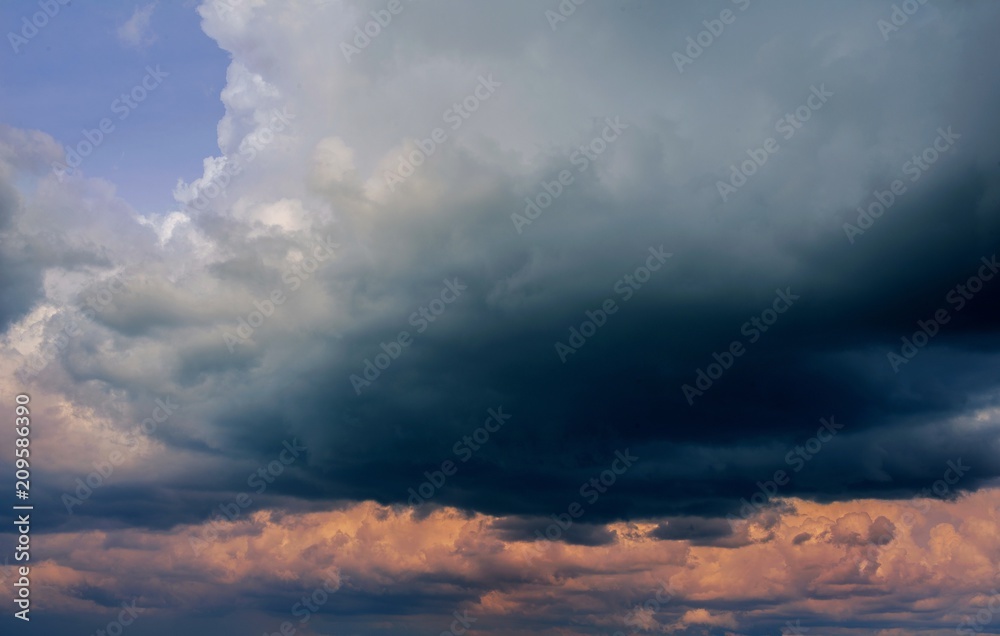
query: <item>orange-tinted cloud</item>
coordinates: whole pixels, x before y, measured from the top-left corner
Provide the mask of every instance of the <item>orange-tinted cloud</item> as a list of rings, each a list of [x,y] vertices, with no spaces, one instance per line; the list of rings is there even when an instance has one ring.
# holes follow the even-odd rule
[[[78,613],[107,611],[100,599],[139,597],[139,604],[161,618],[193,612],[227,611],[234,607],[260,608],[278,621],[287,619],[294,600],[332,580],[337,591],[320,612],[321,617],[336,615],[337,609],[392,598],[392,612],[432,626],[457,609],[477,618],[476,629],[501,633],[581,633],[586,626],[607,630],[668,632],[702,628],[752,634],[762,626],[811,625],[815,634],[856,623],[886,627],[917,625],[953,630],[965,617],[987,606],[996,580],[1000,490],[990,489],[954,501],[891,502],[866,500],[826,504],[788,499],[781,515],[750,519],[735,529],[747,542],[737,547],[694,545],[688,540],[655,539],[654,529],[679,520],[653,520],[607,526],[618,537],[614,544],[593,546],[505,541],[494,526],[497,518],[442,508],[422,517],[412,510],[362,502],[339,510],[299,514],[259,511],[243,522],[178,527],[173,532],[151,533],[132,529],[39,535],[37,552],[47,559],[33,568],[46,585],[37,606],[41,612]],[[191,540],[213,537],[197,555]]]

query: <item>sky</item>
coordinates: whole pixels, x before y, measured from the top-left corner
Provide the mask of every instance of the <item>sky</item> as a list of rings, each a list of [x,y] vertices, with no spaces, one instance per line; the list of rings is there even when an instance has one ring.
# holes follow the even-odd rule
[[[5,633],[62,634],[545,635],[1000,634],[1000,359],[998,239],[1000,235],[1000,86],[995,73],[1000,6],[987,0],[811,3],[753,0],[664,3],[632,1],[236,0],[95,3],[21,0],[0,5],[0,314],[0,394],[6,414],[0,468],[11,507],[0,531]]]

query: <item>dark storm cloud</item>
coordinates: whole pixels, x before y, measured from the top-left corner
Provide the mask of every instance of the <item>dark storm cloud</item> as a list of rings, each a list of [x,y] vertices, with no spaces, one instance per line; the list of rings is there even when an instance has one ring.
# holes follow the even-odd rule
[[[41,295],[42,280],[41,269],[35,261],[23,238],[18,236],[17,228],[12,223],[21,204],[21,200],[15,188],[0,175],[0,324],[5,330],[10,324],[24,315]],[[13,131],[5,126],[0,126],[0,141]]]
[[[30,309],[33,304],[41,295],[42,279],[40,269],[25,261],[25,254],[16,252],[12,253],[5,249],[0,255],[0,308],[0,322],[5,326],[23,317]]]
[[[963,457],[973,468],[953,489],[972,490],[1000,474],[994,428],[968,425],[981,412],[995,422],[996,309],[1000,303],[1000,280],[989,282],[959,309],[947,296],[996,254],[1000,232],[996,155],[998,86],[982,79],[995,58],[988,5],[933,9],[935,20],[885,43],[874,25],[882,10],[860,8],[850,20],[832,9],[755,6],[681,75],[670,55],[700,28],[701,9],[668,18],[668,8],[627,4],[580,8],[544,67],[532,56],[505,63],[497,50],[522,46],[488,38],[470,52],[469,33],[449,28],[440,42],[393,27],[403,50],[462,52],[503,78],[496,109],[506,90],[523,110],[476,132],[487,139],[527,137],[534,148],[562,119],[575,122],[529,164],[486,142],[443,145],[397,193],[359,202],[364,183],[338,183],[300,193],[308,208],[330,205],[337,222],[314,221],[312,234],[337,236],[343,248],[231,353],[220,337],[284,282],[290,251],[306,249],[313,237],[298,229],[273,238],[244,214],[259,198],[271,201],[304,182],[298,162],[232,185],[247,198],[192,219],[190,232],[219,245],[203,271],[138,288],[98,319],[127,346],[155,342],[164,354],[161,375],[114,374],[68,360],[75,380],[115,381],[135,391],[162,380],[190,397],[190,418],[155,437],[170,450],[187,452],[192,478],[172,477],[141,506],[128,503],[139,493],[110,485],[77,524],[108,518],[157,527],[211,514],[210,498],[193,494],[191,482],[210,475],[220,494],[239,487],[243,460],[264,461],[285,436],[298,435],[311,449],[299,475],[275,483],[273,494],[316,502],[364,499],[401,504],[447,460],[457,469],[432,491],[431,503],[519,518],[501,529],[511,537],[534,533],[521,521],[562,513],[626,448],[640,459],[592,502],[565,541],[591,546],[613,541],[600,522],[666,516],[689,519],[657,529],[656,538],[725,542],[720,520],[782,469],[792,478],[779,494],[825,500],[911,496],[939,480],[947,461]],[[717,183],[771,135],[782,147],[726,201],[720,199]],[[885,357],[941,307],[951,316],[926,347],[896,372]],[[574,182],[519,235],[510,218],[564,169],[574,170]],[[908,189],[862,233],[849,238],[843,226],[898,178]],[[568,157],[619,115],[628,128],[582,173]],[[775,122],[804,103],[820,84],[834,95],[787,141],[775,132]],[[610,299],[616,309],[564,363],[555,347]],[[844,427],[797,471],[788,454],[817,435],[820,418],[832,416]],[[950,126],[960,137],[913,182],[905,166]],[[360,391],[352,383],[405,330],[413,340]],[[448,104],[448,99],[421,101],[398,137],[425,130]],[[417,318],[453,279],[467,287],[434,321]],[[473,447],[463,440],[484,425],[487,409],[501,407],[513,418]],[[630,294],[622,292],[657,249],[673,254]],[[744,350],[708,388],[698,375],[729,355],[735,341]],[[377,49],[358,57],[359,68],[389,73]],[[168,245],[180,260],[196,241],[178,232]],[[292,79],[275,72],[265,79],[295,95]],[[779,306],[785,309],[767,329],[753,325]],[[961,46],[938,24],[961,24]],[[359,164],[382,152],[358,146]],[[296,126],[308,128],[308,94]],[[841,38],[825,30],[830,23],[850,28]],[[668,21],[671,38],[652,27]],[[327,118],[312,124],[327,135]],[[581,106],[584,91],[598,96]]]
[[[660,524],[650,533],[652,537],[662,540],[680,540],[689,541],[694,545],[719,545],[722,539],[732,536],[732,528],[727,520],[719,519],[708,519],[690,517],[672,519],[666,524]]]
[[[506,541],[544,541],[544,530],[549,524],[553,523],[553,519],[548,517],[532,517],[524,518],[513,517],[501,519],[493,523],[492,527],[496,530],[499,537]],[[572,545],[594,546],[609,545],[614,543],[616,539],[616,533],[602,526],[590,525],[579,523],[574,523],[562,531],[560,540]],[[541,533],[543,538],[539,539],[538,533]]]

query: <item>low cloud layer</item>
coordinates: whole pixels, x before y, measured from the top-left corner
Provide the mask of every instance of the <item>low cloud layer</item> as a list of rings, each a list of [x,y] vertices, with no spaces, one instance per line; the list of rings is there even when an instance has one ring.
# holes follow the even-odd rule
[[[990,488],[955,504],[927,498],[908,503],[867,500],[823,505],[797,500],[782,501],[787,511],[772,518],[752,517],[737,529],[747,540],[739,547],[706,546],[691,536],[664,537],[663,528],[678,527],[673,535],[692,535],[690,520],[670,519],[660,523],[614,523],[605,528],[617,537],[611,544],[583,545],[510,539],[502,528],[508,521],[444,508],[420,519],[411,512],[363,502],[339,510],[290,515],[258,511],[245,519],[207,526],[184,525],[167,534],[127,530],[48,534],[41,543],[49,559],[38,568],[50,586],[39,609],[45,614],[70,611],[96,625],[124,599],[138,598],[144,621],[175,629],[211,626],[216,608],[238,606],[227,617],[230,625],[256,619],[258,629],[277,631],[285,620],[304,633],[399,633],[401,624],[414,633],[446,631],[454,613],[474,620],[476,630],[494,634],[654,632],[696,634],[715,625],[739,634],[780,633],[795,624],[808,633],[852,634],[844,613],[882,635],[895,629],[936,633],[985,624],[975,617],[993,602],[988,591],[997,585],[993,556],[997,549],[998,493]],[[397,618],[385,622],[373,618],[385,612]],[[110,566],[123,574],[108,577]],[[250,598],[252,608],[239,609]]]

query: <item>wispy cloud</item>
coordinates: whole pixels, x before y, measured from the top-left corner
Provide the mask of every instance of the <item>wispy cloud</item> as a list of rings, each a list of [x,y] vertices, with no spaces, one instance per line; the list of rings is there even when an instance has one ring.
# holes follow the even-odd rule
[[[119,27],[117,33],[119,40],[127,47],[137,49],[144,49],[156,41],[157,37],[151,30],[151,16],[156,7],[156,2],[140,7],[136,7],[131,18]]]

